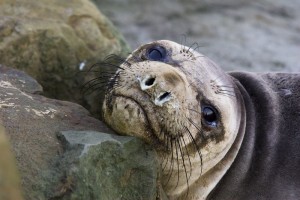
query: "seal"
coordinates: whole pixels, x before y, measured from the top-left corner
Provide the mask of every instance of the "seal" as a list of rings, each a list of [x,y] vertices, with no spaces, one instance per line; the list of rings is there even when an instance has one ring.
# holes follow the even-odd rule
[[[299,127],[300,117],[300,74],[268,73],[263,74],[243,72],[236,72],[226,73],[207,57],[188,47],[166,40],[160,40],[140,46],[122,63],[117,71],[108,82],[103,108],[103,118],[106,123],[119,134],[130,135],[138,137],[155,147],[161,161],[162,175],[161,181],[165,192],[170,199],[189,199],[193,200],[206,199],[294,199],[300,196],[300,131]]]

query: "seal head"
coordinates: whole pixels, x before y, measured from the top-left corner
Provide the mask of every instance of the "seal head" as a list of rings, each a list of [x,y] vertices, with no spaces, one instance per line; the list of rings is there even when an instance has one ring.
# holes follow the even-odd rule
[[[206,197],[225,173],[234,159],[239,148],[243,135],[244,125],[244,109],[241,95],[232,78],[224,72],[208,58],[188,47],[166,40],[162,40],[143,45],[136,50],[129,56],[109,82],[103,106],[104,121],[113,129],[120,134],[136,136],[154,146],[160,156],[163,175],[162,181],[167,195],[171,198],[184,198],[188,195],[197,197],[197,199]]]

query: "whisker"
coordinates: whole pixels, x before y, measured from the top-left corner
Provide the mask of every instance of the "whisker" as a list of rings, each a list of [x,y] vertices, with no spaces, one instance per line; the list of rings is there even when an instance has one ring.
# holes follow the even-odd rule
[[[222,89],[217,90],[219,91],[232,92],[232,93],[236,92],[234,90]],[[231,89],[231,88],[230,87],[230,89]]]
[[[102,90],[106,89],[107,86],[106,83],[102,83],[102,82],[100,83],[96,83],[92,85],[90,85],[90,86],[86,88],[82,88],[81,91],[84,95],[90,94],[94,91],[96,91],[96,89],[102,89]]]
[[[213,80],[210,82],[216,82],[216,80],[217,80],[223,76],[222,74],[218,76]]]
[[[83,89],[96,83],[110,83],[108,82],[113,80],[107,80],[109,79],[113,79],[113,77],[109,75],[104,75],[104,74],[100,76],[90,80],[85,83],[84,84],[82,87]]]
[[[181,43],[181,50],[183,50],[186,45],[187,41],[187,38],[185,34],[181,34],[180,37],[181,35],[180,45]]]
[[[193,109],[188,108],[188,110],[193,111],[199,114],[202,114],[200,112]]]
[[[184,144],[185,150],[187,153],[189,163],[190,169],[189,178],[187,179],[190,179],[192,172],[192,166],[189,153],[187,147],[186,143],[184,139],[184,137],[181,137]]]
[[[196,48],[199,48],[199,44],[196,42],[195,42],[186,50],[189,52],[191,48],[195,45],[196,45]]]
[[[177,167],[177,182],[175,188],[177,188],[179,183],[179,172],[180,174],[179,169],[179,157],[178,153],[179,155],[178,150],[177,141],[175,138],[175,145],[176,153]]]
[[[168,175],[167,173],[168,179],[166,183],[166,186],[168,184],[172,176],[174,168],[174,167],[173,152],[172,150],[171,163],[169,170],[169,171]],[[172,146],[173,148],[173,144],[171,140],[172,140],[170,137],[171,149],[173,149]]]
[[[167,159],[165,165],[162,170],[163,171],[165,171],[165,169],[169,161],[169,156],[167,156]],[[167,141],[167,147],[168,149],[168,144],[169,140],[165,139],[167,138],[166,134],[164,134],[164,141]],[[171,158],[170,157],[170,159],[171,159]],[[171,163],[171,160],[170,161]]]
[[[171,161],[170,159],[171,163],[171,164],[169,170],[170,171],[171,169],[171,172],[167,175],[168,177],[168,181],[167,179],[166,186],[168,184],[172,176],[174,168],[174,163],[173,150],[172,151]],[[173,145],[172,138],[170,138],[171,145],[171,149],[173,149]]]
[[[100,69],[104,69],[102,68],[106,67],[105,70],[110,70],[115,71],[116,69],[125,70],[124,68],[120,67],[123,63],[124,62],[117,63],[115,64],[110,62],[106,62],[102,61],[104,62],[99,62],[92,65],[87,71],[82,71],[85,72],[91,72],[94,68],[98,67]]]
[[[195,59],[206,57],[205,55],[198,55],[200,56],[195,56]]]
[[[233,98],[236,97],[234,94],[227,93],[219,92],[220,93],[216,93],[218,94],[229,97]]]
[[[202,173],[202,166],[203,162],[202,164],[203,159],[202,161],[202,155],[200,150],[195,140],[195,139],[189,129],[185,126],[184,127],[187,131],[189,134],[188,134],[190,137],[196,149],[200,159],[201,175]]]
[[[111,54],[107,56],[104,58],[105,63],[106,62],[111,60],[116,61],[117,61],[121,63],[126,62],[126,59],[119,56],[120,55],[112,54]]]
[[[222,88],[223,87],[230,88],[234,89],[235,87],[234,86],[222,85],[216,85]]]
[[[105,62],[99,62],[93,65],[92,66],[89,70],[91,70],[96,67],[101,68],[106,67],[110,67],[112,69],[120,69],[124,70],[125,69],[119,66],[123,63],[119,63],[115,64],[117,63]]]
[[[199,133],[201,138],[204,139],[206,138],[201,134],[200,135],[201,131],[202,133],[201,128],[198,127],[195,123],[196,122],[194,122],[189,118],[187,118],[190,123],[197,129]]]
[[[183,168],[184,168],[185,174],[187,185],[187,195],[189,192],[189,180],[188,180],[186,167],[184,159],[184,153],[183,155],[181,144],[179,140],[178,142],[179,148],[182,160]],[[178,138],[177,139],[178,141]]]

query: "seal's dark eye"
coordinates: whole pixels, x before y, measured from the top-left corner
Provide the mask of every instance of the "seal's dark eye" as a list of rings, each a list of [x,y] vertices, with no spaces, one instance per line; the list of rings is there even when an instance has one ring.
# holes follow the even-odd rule
[[[217,113],[214,108],[213,108],[209,106],[206,106],[202,108],[202,116],[205,123],[210,126],[215,127],[217,126]]]
[[[166,57],[166,49],[164,47],[160,46],[154,46],[156,47],[151,47],[147,52],[147,57],[149,60],[156,61],[164,61]]]

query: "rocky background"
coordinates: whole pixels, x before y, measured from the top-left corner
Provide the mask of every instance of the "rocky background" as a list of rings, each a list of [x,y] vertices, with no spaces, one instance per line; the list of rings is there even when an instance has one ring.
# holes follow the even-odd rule
[[[71,1],[63,0],[43,1],[23,0],[0,0],[0,64],[4,64],[24,71],[36,79],[44,87],[43,94],[48,97],[75,102],[85,106],[95,115],[100,112],[97,99],[100,97],[83,95],[82,87],[84,83],[94,78],[98,75],[86,72],[92,65],[105,59],[108,55],[113,54],[126,55],[129,50],[125,41],[121,35],[108,19],[103,15],[93,3],[88,0],[75,0]],[[101,73],[98,68],[98,74]]]
[[[99,92],[95,95],[84,95],[82,88],[87,81],[92,80],[104,71],[110,71],[106,68],[93,68],[91,73],[91,65],[103,61],[109,54],[128,55],[129,49],[124,39],[109,20],[105,17],[93,3],[87,0],[56,0],[52,1],[44,0],[37,1],[27,0],[0,0],[0,155],[0,200],[36,200],[95,199],[154,199],[158,196],[164,196],[158,188],[159,167],[155,152],[141,141],[135,138],[109,135],[113,132],[95,117],[99,118],[103,93]]]
[[[294,0],[192,0],[166,0],[162,1],[158,0],[147,1],[133,0],[93,0],[98,4],[101,11],[107,15],[121,31],[131,47],[135,48],[140,44],[154,40],[163,39],[167,39],[188,45],[192,45],[195,41],[200,46],[198,50],[212,59],[226,70],[267,71],[275,71],[296,72],[300,71],[300,0]]]
[[[100,118],[102,92],[85,96],[82,90],[85,83],[99,76],[102,72],[112,70],[107,66],[101,64],[90,70],[92,65],[101,62],[110,54],[125,56],[134,48],[143,43],[158,39],[167,39],[179,42],[197,49],[210,57],[226,70],[273,71],[299,72],[300,32],[300,2],[296,0],[281,1],[277,0],[248,1],[244,0],[207,0],[198,1],[168,0],[164,1],[112,0],[42,0],[38,1],[28,0],[0,0],[0,187],[0,199],[11,200],[31,199],[52,200],[85,199],[166,199],[159,182],[159,167],[155,152],[137,138],[112,135],[112,131],[96,118]]]

